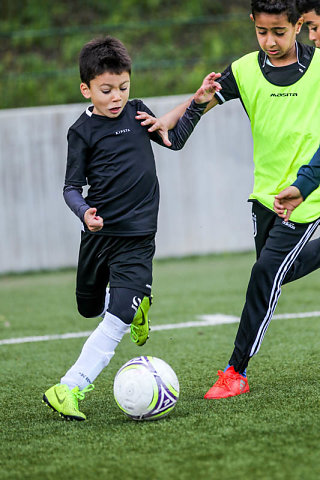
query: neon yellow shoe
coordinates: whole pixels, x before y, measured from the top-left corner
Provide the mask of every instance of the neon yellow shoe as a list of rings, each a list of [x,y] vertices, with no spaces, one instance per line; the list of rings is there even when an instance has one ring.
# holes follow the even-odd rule
[[[131,332],[130,334],[131,340],[139,346],[144,345],[149,337],[149,325],[148,312],[150,307],[152,303],[152,296],[149,297],[145,296],[140,304],[138,309],[134,317],[130,327]]]
[[[67,420],[76,420],[81,421],[86,420],[86,416],[79,410],[78,404],[78,400],[81,400],[85,398],[85,393],[93,390],[95,385],[91,384],[81,391],[80,391],[78,386],[70,390],[68,386],[64,384],[57,384],[48,389],[43,396],[43,403],[47,404],[51,409],[59,413],[61,417]]]

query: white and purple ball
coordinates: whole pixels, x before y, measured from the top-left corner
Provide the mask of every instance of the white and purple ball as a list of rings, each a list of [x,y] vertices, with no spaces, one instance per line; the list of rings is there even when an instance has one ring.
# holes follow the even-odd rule
[[[120,409],[128,416],[134,420],[151,420],[163,418],[174,408],[179,396],[179,381],[174,371],[167,363],[160,359],[152,356],[142,356],[133,359],[124,364],[116,374],[114,382],[114,398]]]

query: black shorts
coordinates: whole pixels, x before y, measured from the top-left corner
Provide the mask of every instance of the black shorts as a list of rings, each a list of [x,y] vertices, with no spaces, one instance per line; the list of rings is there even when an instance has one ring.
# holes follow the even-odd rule
[[[92,234],[88,232],[82,232],[78,263],[76,293],[79,311],[81,313],[79,306],[85,306],[85,310],[96,313],[89,316],[97,316],[103,311],[107,284],[112,288],[123,288],[138,291],[145,295],[150,296],[152,284],[152,263],[155,251],[155,234],[136,237],[115,237]]]

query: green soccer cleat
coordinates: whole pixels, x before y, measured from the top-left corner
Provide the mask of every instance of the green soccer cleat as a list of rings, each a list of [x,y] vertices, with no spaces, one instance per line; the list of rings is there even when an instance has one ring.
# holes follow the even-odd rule
[[[59,413],[61,417],[67,420],[76,420],[81,421],[86,420],[86,416],[79,410],[78,404],[78,400],[81,400],[85,398],[85,393],[93,390],[95,385],[91,384],[81,391],[80,391],[78,386],[70,390],[68,386],[64,384],[57,384],[48,389],[43,396],[43,403],[45,403],[53,410]]]
[[[130,329],[131,330],[130,335],[131,339],[136,345],[140,346],[144,345],[149,337],[149,325],[148,312],[150,307],[152,303],[152,296],[149,297],[145,296],[139,306],[131,324]]]

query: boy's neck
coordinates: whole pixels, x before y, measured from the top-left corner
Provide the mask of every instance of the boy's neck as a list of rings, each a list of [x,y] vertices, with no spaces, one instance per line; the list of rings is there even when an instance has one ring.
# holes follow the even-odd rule
[[[280,58],[273,58],[268,55],[267,56],[271,64],[276,67],[280,67],[289,65],[297,62],[298,60],[298,49],[297,42],[295,42],[291,49],[288,51],[286,55]]]

